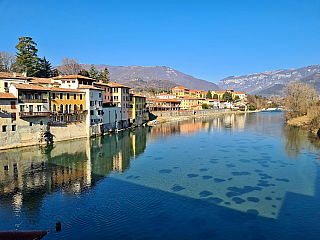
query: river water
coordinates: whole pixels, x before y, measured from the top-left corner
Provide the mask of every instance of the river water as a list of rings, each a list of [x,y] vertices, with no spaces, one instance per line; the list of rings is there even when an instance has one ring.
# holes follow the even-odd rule
[[[318,239],[320,234],[320,189],[319,140],[310,138],[307,132],[286,126],[280,112],[263,112],[248,114],[230,115],[166,124],[151,128],[137,128],[98,138],[86,139],[57,143],[52,147],[33,147],[0,152],[0,230],[52,230],[42,239]],[[54,231],[56,221],[61,221],[63,229],[59,232]]]

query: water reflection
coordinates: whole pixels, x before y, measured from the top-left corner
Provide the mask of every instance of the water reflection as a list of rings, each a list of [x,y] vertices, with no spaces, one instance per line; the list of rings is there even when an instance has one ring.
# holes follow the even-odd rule
[[[286,153],[289,158],[293,158],[297,159],[301,153],[305,150],[307,150],[311,153],[313,153],[317,154],[319,159],[320,140],[317,136],[313,136],[306,130],[300,128],[290,127],[286,125],[282,125],[282,134],[284,138],[284,148]]]
[[[123,174],[130,166],[130,160],[142,154],[146,148],[146,136],[149,130],[148,128],[140,128],[130,131],[124,131],[114,134],[98,138],[86,139],[82,139],[57,143],[53,147],[45,148],[34,147],[0,152],[0,207],[7,208],[12,208],[15,212],[19,212],[23,207],[34,213],[41,207],[42,200],[46,194],[60,190],[66,193],[78,194],[94,186],[101,179],[111,173]]]

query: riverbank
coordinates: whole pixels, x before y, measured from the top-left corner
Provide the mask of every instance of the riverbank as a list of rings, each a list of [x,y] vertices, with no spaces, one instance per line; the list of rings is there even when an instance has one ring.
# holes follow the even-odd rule
[[[208,117],[216,116],[220,116],[232,114],[240,114],[249,113],[260,112],[260,110],[252,111],[234,111],[230,110],[228,111],[215,112],[209,113],[211,112],[207,112],[204,114],[193,114],[181,116],[171,116],[167,115],[163,116],[159,116],[154,120],[149,122],[148,125],[151,126],[152,126],[165,123],[168,122],[174,122],[185,121],[191,119],[198,119]]]

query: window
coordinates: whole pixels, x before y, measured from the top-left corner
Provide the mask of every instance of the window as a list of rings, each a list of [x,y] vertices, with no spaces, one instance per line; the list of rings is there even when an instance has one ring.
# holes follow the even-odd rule
[[[25,105],[20,105],[20,112],[24,112],[25,110]]]
[[[95,105],[97,105],[97,100],[95,100]]]
[[[4,87],[7,88],[8,88],[8,82],[4,82]]]
[[[114,100],[118,100],[118,96],[114,96]]]
[[[56,93],[52,93],[52,100],[55,100],[56,98]]]
[[[80,119],[82,122],[83,118],[83,115],[80,115]]]
[[[60,93],[60,99],[63,99],[63,93]]]
[[[43,125],[43,121],[40,121],[40,125]]]
[[[29,126],[33,126],[33,123],[31,122],[29,122]]]
[[[127,92],[126,91],[125,87],[123,90],[123,93]]]
[[[76,121],[78,120],[78,116],[76,114],[74,117],[75,122]]]
[[[83,94],[80,94],[80,100],[82,100],[83,96]]]
[[[102,106],[102,101],[99,101],[99,106]]]
[[[51,119],[55,122],[57,121],[57,117],[55,116]]]
[[[11,101],[11,109],[16,109],[16,106],[15,101]]]
[[[37,111],[40,112],[41,112],[41,108],[42,106],[41,105],[37,105]]]
[[[11,113],[11,120],[14,121],[16,120],[16,113]]]
[[[90,115],[94,115],[94,111],[92,109],[90,112]]]
[[[52,108],[52,112],[53,110],[55,113],[56,109],[56,104],[53,104]]]
[[[93,95],[93,92],[90,92],[90,96],[92,99]]]
[[[7,125],[3,125],[2,128],[2,132],[7,132]]]
[[[16,125],[12,125],[12,131],[16,131]]]
[[[60,109],[59,107],[60,112],[63,112],[63,106],[64,105],[60,104]]]
[[[84,105],[80,104],[80,110],[83,111],[83,106]]]
[[[64,122],[64,116],[60,116],[60,122]]]
[[[77,111],[77,106],[78,105],[74,104],[74,111]]]
[[[94,101],[90,101],[90,106],[94,106]]]
[[[67,100],[70,100],[70,93],[67,93]]]
[[[68,115],[67,117],[67,121],[71,121],[71,115]]]
[[[68,112],[68,104],[66,104],[65,107],[65,112]]]
[[[102,93],[100,92],[99,94],[99,98],[101,98],[102,97]]]
[[[77,94],[74,94],[73,99],[76,100],[77,98]]]

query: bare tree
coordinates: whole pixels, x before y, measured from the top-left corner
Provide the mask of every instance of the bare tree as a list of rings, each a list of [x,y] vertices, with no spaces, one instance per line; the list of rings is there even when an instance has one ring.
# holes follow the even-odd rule
[[[15,67],[16,59],[15,55],[8,52],[3,51],[1,52],[0,53],[0,72],[11,72],[15,71]]]
[[[307,84],[302,83],[298,80],[295,80],[286,85],[286,86],[283,91],[283,94],[285,98],[285,105],[288,110],[289,110],[286,115],[287,120],[288,119],[297,117],[302,116],[307,114],[309,108],[312,104],[316,102],[316,93],[315,89],[311,86]]]
[[[82,69],[83,68],[81,64],[80,65],[78,59],[70,59],[66,57],[67,58],[62,59],[61,61],[61,65],[59,65],[58,64],[57,69],[59,73],[59,74],[64,75],[75,75],[79,74],[79,73]]]

